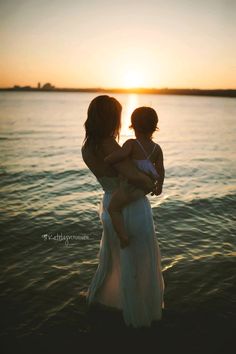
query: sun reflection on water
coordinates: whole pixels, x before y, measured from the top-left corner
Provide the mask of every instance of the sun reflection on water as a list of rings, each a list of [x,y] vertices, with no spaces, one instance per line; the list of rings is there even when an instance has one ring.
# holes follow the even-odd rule
[[[131,123],[131,115],[134,110],[134,109],[138,107],[138,100],[139,102],[138,95],[136,94],[130,94],[128,97],[126,105],[124,105],[122,121],[121,136],[121,144],[126,140],[129,138],[130,138],[134,137],[134,133],[132,129],[129,128],[129,127]]]
[[[175,258],[171,260],[169,264],[168,263],[165,267],[164,266],[162,270],[165,271],[170,268],[171,268],[180,261],[186,258],[184,255],[177,255],[174,257]]]

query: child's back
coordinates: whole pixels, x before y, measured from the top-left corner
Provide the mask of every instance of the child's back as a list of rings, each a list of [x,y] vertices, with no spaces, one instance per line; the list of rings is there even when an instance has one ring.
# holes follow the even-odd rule
[[[150,139],[149,138],[146,142],[147,151],[141,142],[137,139],[132,139],[132,145],[131,156],[130,156],[135,163],[138,168],[144,172],[151,175],[154,179],[158,179],[159,175],[156,170],[154,164],[157,158],[157,150],[158,145],[156,144]]]

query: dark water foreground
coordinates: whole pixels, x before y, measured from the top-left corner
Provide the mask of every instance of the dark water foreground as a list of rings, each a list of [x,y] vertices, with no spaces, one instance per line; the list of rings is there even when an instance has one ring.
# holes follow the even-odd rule
[[[165,304],[166,308],[163,312],[163,320],[153,323],[151,328],[132,329],[125,326],[120,311],[112,311],[98,305],[94,305],[90,308],[86,308],[85,296],[79,296],[75,302],[65,307],[50,318],[41,322],[39,313],[31,324],[31,331],[24,332],[24,325],[27,321],[27,302],[17,299],[8,298],[1,302],[1,322],[3,327],[1,332],[4,333],[4,326],[11,329],[1,336],[1,353],[94,353],[101,352],[105,353],[134,351],[144,353],[220,353],[224,354],[235,353],[236,313],[236,276],[229,284],[222,279],[221,288],[213,292],[211,282],[214,282],[214,273],[207,289],[201,289],[209,296],[204,296],[204,300],[197,297],[193,298],[191,303],[186,303],[184,298],[201,290],[192,283],[184,281],[187,274],[193,272],[194,267],[201,265],[197,262],[183,272],[182,280],[179,276],[177,281],[174,273],[169,269],[164,272],[166,287]],[[216,257],[213,270],[217,276],[232,272],[236,265],[235,260]],[[57,298],[60,294],[52,294],[45,292],[43,302],[50,302],[53,296]],[[204,271],[198,273],[204,278]],[[28,298],[35,295],[27,293]],[[181,273],[179,268],[175,272]],[[172,288],[176,287],[175,293]]]
[[[71,325],[58,325],[54,327],[50,327],[45,326],[43,332],[22,338],[6,337],[1,340],[2,353],[95,353],[99,352],[108,353],[115,352],[119,353],[128,351],[143,353],[194,353],[198,354],[203,353],[235,353],[235,327],[233,328],[235,321],[235,317],[227,321],[220,316],[215,314],[197,311],[185,315],[180,312],[164,312],[164,317],[161,323],[153,324],[151,329],[128,330],[124,328],[120,315],[115,313],[109,313],[98,309],[87,317],[81,316],[81,329]],[[89,332],[83,331],[86,326],[91,326]]]
[[[37,334],[32,334],[21,337],[16,337],[12,334],[1,338],[2,353],[93,353],[101,351],[105,353],[116,352],[125,352],[129,350],[145,353],[208,353],[235,353],[235,325],[236,315],[226,318],[222,315],[209,310],[193,310],[186,313],[180,310],[172,311],[167,309],[163,313],[163,318],[161,322],[153,323],[152,327],[148,329],[129,329],[125,327],[120,313],[105,310],[98,307],[93,307],[86,313],[76,312],[64,314],[68,316],[67,322],[63,322],[59,317],[56,324],[52,322],[46,323]],[[225,310],[218,307],[219,310]]]

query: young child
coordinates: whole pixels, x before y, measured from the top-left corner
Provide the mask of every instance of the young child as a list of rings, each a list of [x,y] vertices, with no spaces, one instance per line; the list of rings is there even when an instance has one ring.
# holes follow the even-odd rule
[[[121,149],[112,153],[105,158],[105,162],[112,164],[116,163],[128,157],[131,158],[139,169],[154,179],[157,184],[155,190],[155,194],[158,195],[162,193],[162,187],[164,180],[164,174],[163,153],[161,147],[152,141],[152,135],[157,129],[158,117],[156,111],[149,107],[141,107],[134,110],[131,117],[131,124],[130,128],[133,128],[135,133],[136,139],[128,139],[123,145]],[[129,238],[124,226],[122,210],[127,204],[144,196],[145,192],[128,183],[127,179],[121,178],[121,182],[119,187],[113,194],[108,209],[115,230],[119,238],[121,247],[124,248],[129,245]]]

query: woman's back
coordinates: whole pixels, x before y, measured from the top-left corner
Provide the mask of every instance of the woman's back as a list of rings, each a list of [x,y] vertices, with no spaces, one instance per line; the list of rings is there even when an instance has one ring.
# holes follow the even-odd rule
[[[104,176],[115,177],[118,175],[117,171],[110,165],[108,163],[104,162],[105,154],[102,148],[102,147],[99,149],[95,151],[89,146],[85,143],[83,147],[82,148],[82,155],[83,159],[87,166],[97,178]]]

